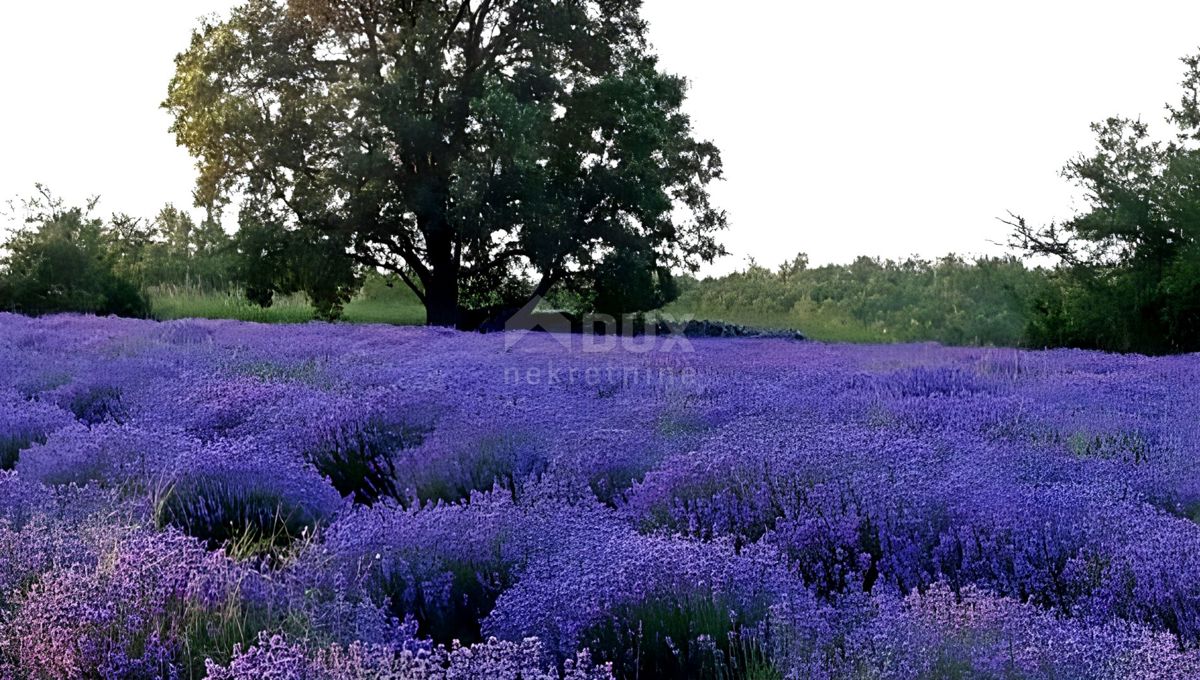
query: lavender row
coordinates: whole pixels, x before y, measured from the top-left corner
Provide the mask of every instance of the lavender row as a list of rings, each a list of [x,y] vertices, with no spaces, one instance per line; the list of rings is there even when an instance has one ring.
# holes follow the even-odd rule
[[[896,346],[836,346],[771,339],[600,338],[505,334],[473,335],[435,329],[329,325],[271,326],[218,321],[153,322],[68,316],[37,319],[0,316],[0,678],[545,678],[660,677],[902,678],[945,677],[1200,678],[1200,356],[1151,358],[1083,352]]]

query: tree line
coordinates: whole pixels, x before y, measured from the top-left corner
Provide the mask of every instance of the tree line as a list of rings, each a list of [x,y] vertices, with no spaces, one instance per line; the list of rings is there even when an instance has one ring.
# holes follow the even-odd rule
[[[352,298],[404,300],[408,297],[383,292],[404,284],[387,272],[361,264],[317,230],[287,230],[264,224],[253,215],[240,215],[236,230],[229,234],[212,213],[197,222],[189,212],[167,204],[151,219],[115,213],[106,218],[97,214],[98,197],[73,206],[39,184],[35,195],[10,204],[10,218],[16,218],[17,228],[0,246],[0,310],[35,315],[64,312],[146,316],[151,313],[151,297],[179,294],[216,294],[233,296],[267,309],[279,298],[301,293],[318,319],[336,321]],[[609,257],[609,266],[581,286],[578,281],[558,285],[547,298],[560,309],[579,315],[594,312],[621,315],[651,311],[673,300],[678,292],[671,272],[648,266],[633,254]],[[516,287],[516,295],[530,295],[532,289]]]
[[[98,198],[89,199],[82,205],[70,205],[40,184],[34,196],[20,201],[13,211],[19,222],[13,234],[5,241],[0,266],[0,309],[34,315],[67,311],[144,317],[151,313],[147,291],[166,286],[213,292],[236,292],[263,306],[270,306],[276,294],[305,293],[319,318],[336,319],[343,303],[361,286],[363,272],[355,270],[343,253],[331,252],[323,243],[306,241],[303,234],[264,231],[245,221],[234,234],[228,234],[213,214],[198,222],[186,211],[167,204],[151,219],[116,213],[106,219],[96,214]]]
[[[952,254],[932,261],[915,258],[898,261],[861,256],[850,264],[811,266],[803,253],[773,270],[754,263],[742,270],[717,278],[683,278],[679,283],[680,297],[666,309],[676,314],[712,318],[758,326],[799,328],[813,337],[834,340],[877,342],[939,341],[945,344],[1015,346],[1027,343],[1026,331],[1030,318],[1028,302],[1047,281],[1047,271],[1028,268],[1016,257],[966,259]]]

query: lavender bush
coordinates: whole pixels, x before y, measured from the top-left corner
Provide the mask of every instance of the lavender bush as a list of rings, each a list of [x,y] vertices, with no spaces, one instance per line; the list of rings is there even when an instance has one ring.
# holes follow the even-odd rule
[[[839,346],[778,340],[601,339],[528,334],[471,335],[436,329],[325,325],[269,326],[222,321],[153,322],[69,316],[36,319],[0,314],[0,621],[0,678],[434,679],[765,678],[1200,678],[1200,360],[1193,356],[1150,358],[1075,351]]]

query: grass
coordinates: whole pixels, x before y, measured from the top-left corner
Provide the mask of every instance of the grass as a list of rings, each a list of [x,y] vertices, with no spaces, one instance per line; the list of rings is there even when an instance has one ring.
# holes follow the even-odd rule
[[[188,318],[229,319],[266,323],[305,323],[314,319],[314,311],[302,294],[279,297],[269,308],[262,308],[246,299],[240,292],[215,292],[184,288],[162,287],[149,291],[153,318],[161,320]],[[357,297],[346,306],[341,320],[352,323],[374,323],[400,325],[422,325],[425,321],[424,309],[416,297],[406,290],[382,288]]]
[[[153,317],[160,320],[189,318],[228,319],[266,323],[304,323],[314,319],[313,310],[302,294],[279,297],[270,308],[261,308],[237,292],[211,292],[185,288],[163,287],[149,291]],[[805,314],[795,310],[779,313],[747,309],[697,308],[675,302],[660,311],[677,319],[688,318],[714,320],[761,328],[799,330],[812,339],[830,342],[883,343],[904,340],[888,333],[887,329],[868,325],[851,318],[820,313]],[[422,325],[425,321],[425,311],[418,299],[409,291],[399,286],[392,288],[370,286],[346,306],[342,318],[344,322],[401,325]]]
[[[684,594],[680,597],[651,596],[640,602],[618,606],[607,619],[584,632],[584,638],[598,659],[612,662],[618,677],[719,680],[773,680],[781,676],[769,663],[763,650],[750,639],[740,637],[737,632],[746,622],[731,620],[731,610],[721,597],[708,594]]]

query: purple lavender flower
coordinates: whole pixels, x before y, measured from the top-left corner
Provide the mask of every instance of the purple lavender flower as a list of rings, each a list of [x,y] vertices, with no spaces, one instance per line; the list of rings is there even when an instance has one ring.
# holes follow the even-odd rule
[[[463,334],[439,329],[311,324],[284,327],[223,321],[156,322],[66,315],[33,319],[0,313],[0,673],[0,677],[425,678],[564,678],[637,677],[917,678],[921,677],[1200,678],[1200,477],[1195,473],[1200,441],[1200,359],[902,345],[874,347],[759,340],[695,340],[671,350],[662,339],[590,353],[578,338]]]
[[[218,625],[234,605],[259,592],[254,575],[240,569],[221,554],[207,552],[199,543],[178,533],[117,530],[94,537],[95,560],[48,571],[21,596],[12,615],[0,632],[5,655],[15,660],[15,666],[24,677],[102,677],[147,678],[176,677],[183,669],[186,640],[194,626]]]
[[[207,680],[361,680],[367,678],[404,678],[408,680],[609,680],[613,677],[608,667],[593,665],[585,652],[565,662],[562,673],[547,657],[535,639],[514,643],[492,639],[474,645],[400,651],[356,643],[347,647],[334,646],[311,653],[281,636],[261,634],[257,645],[247,648],[235,647],[234,658],[227,667],[209,661]]]
[[[37,400],[27,399],[16,393],[0,390],[0,470],[10,470],[16,465],[22,452],[33,444],[43,442],[50,433],[71,423],[70,414],[51,404]]]

